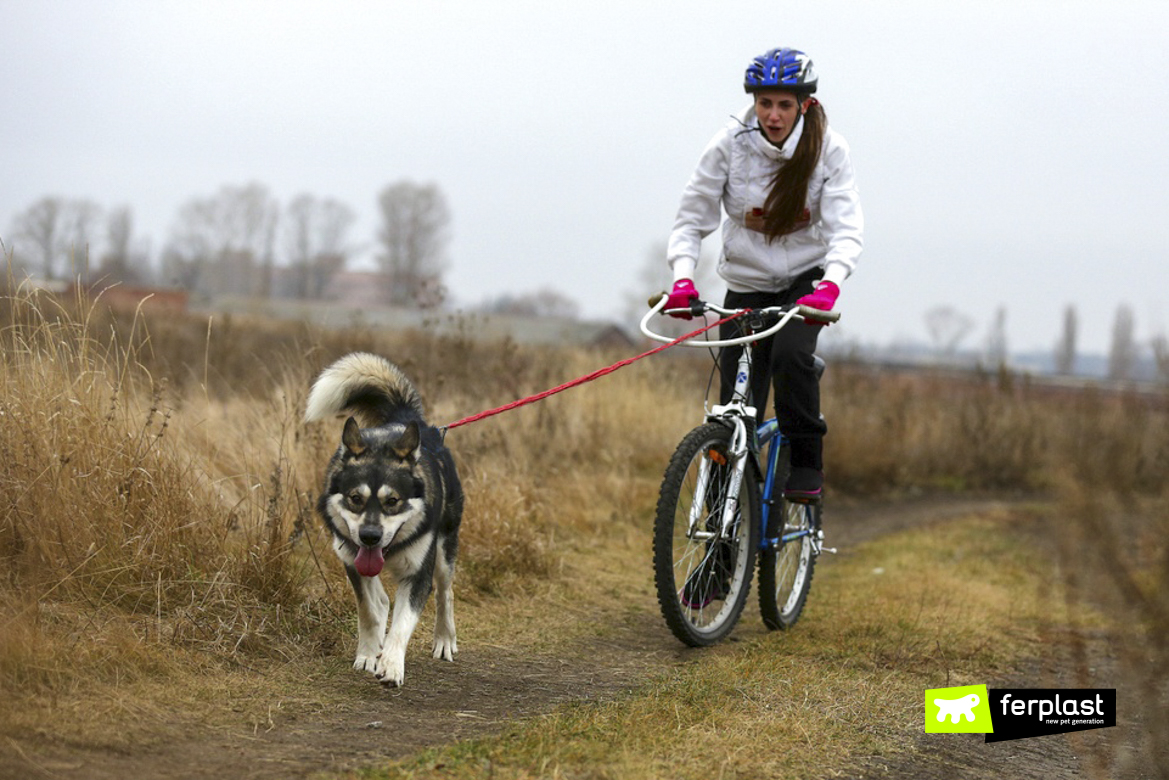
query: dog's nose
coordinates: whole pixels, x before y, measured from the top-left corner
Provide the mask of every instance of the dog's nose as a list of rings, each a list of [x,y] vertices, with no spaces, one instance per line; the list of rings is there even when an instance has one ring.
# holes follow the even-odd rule
[[[362,544],[368,547],[373,547],[377,545],[381,542],[383,534],[381,528],[377,526],[364,526],[359,529],[359,539]]]

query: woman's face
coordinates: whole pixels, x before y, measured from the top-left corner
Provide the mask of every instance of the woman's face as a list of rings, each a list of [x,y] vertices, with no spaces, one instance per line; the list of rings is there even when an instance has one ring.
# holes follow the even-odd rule
[[[768,90],[755,93],[755,111],[760,125],[769,141],[776,145],[781,145],[791,133],[801,112],[801,103],[793,92]]]

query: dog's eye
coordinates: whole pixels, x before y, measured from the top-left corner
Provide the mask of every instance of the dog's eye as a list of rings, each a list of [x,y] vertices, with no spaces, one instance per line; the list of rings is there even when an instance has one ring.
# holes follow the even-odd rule
[[[363,495],[357,491],[351,493],[347,496],[347,500],[350,505],[355,508],[359,508],[364,505],[365,500]]]
[[[386,507],[392,508],[396,506],[400,503],[400,499],[396,496],[391,495],[383,502]]]

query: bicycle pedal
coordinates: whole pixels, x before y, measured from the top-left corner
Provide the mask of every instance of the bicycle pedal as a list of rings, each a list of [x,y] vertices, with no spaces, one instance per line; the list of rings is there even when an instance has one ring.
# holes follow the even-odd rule
[[[782,495],[784,502],[806,505],[822,505],[822,496],[811,496],[806,494],[796,493],[789,493],[785,491]]]

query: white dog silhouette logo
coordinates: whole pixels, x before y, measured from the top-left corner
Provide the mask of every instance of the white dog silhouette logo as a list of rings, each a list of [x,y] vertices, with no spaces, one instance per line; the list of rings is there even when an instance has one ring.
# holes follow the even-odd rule
[[[981,701],[978,695],[973,693],[957,699],[948,699],[934,698],[934,702],[938,707],[937,722],[943,722],[948,715],[951,719],[951,723],[956,724],[960,722],[960,718],[964,717],[971,722],[975,721],[973,710]]]

